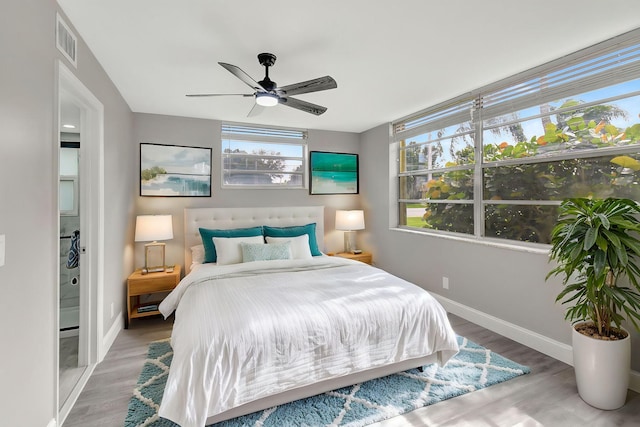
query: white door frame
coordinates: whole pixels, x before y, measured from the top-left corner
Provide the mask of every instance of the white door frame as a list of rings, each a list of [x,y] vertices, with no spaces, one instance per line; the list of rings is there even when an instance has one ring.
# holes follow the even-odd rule
[[[59,171],[59,136],[61,131],[60,114],[60,100],[62,96],[73,101],[81,111],[81,138],[79,166],[81,224],[80,247],[86,248],[86,252],[81,250],[80,259],[81,270],[80,279],[80,314],[79,363],[84,362],[87,367],[68,398],[60,406],[59,385],[59,286],[57,293],[57,319],[55,326],[55,340],[56,352],[55,369],[56,374],[55,406],[58,410],[57,424],[62,425],[97,364],[104,356],[102,349],[103,327],[104,249],[104,106],[84,85],[60,59],[57,63],[57,122],[55,127],[56,131],[55,170]],[[58,183],[55,182],[56,203],[58,203]],[[58,236],[59,234],[59,209],[57,209],[58,221]],[[57,276],[54,283],[59,283],[59,270]]]

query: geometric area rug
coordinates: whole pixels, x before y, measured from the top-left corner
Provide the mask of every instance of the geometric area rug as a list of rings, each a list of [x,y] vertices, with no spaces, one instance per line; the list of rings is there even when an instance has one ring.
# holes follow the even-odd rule
[[[217,427],[229,427],[252,426],[263,427],[280,426],[363,426],[409,412],[419,408],[497,384],[530,372],[529,368],[509,360],[463,337],[457,336],[460,352],[443,367],[433,364],[425,366],[423,372],[413,369],[385,377],[346,387],[211,425]],[[149,352],[129,405],[124,427],[178,427],[174,422],[158,417],[157,413],[162,397],[173,353],[168,339],[150,343]]]

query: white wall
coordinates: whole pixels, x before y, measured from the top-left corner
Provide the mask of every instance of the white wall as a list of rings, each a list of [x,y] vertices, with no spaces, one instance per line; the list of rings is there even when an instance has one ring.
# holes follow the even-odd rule
[[[379,266],[392,273],[409,280],[432,292],[464,305],[570,346],[570,326],[564,319],[564,307],[554,302],[561,287],[560,281],[556,279],[545,282],[545,277],[551,267],[547,253],[532,253],[524,251],[486,245],[479,242],[455,240],[416,233],[391,230],[389,215],[389,187],[397,185],[395,180],[389,180],[390,158],[388,125],[382,125],[362,134],[361,145],[361,181],[367,183],[363,188],[363,206],[369,217],[365,238],[366,243],[372,250]],[[632,368],[640,372],[640,335],[633,333],[632,337],[633,349]],[[449,277],[450,290],[443,290],[442,276]]]
[[[325,250],[330,251],[340,251],[343,247],[343,233],[334,230],[335,209],[356,209],[360,207],[360,195],[309,195],[307,189],[238,190],[238,189],[221,189],[221,121],[136,113],[134,113],[134,148],[132,153],[139,163],[139,143],[157,143],[212,148],[212,197],[136,197],[136,214],[173,214],[174,239],[166,242],[166,262],[184,264],[183,247],[183,208],[188,207],[228,207],[281,206],[306,206],[321,205],[325,206]],[[352,153],[359,153],[359,134],[316,130],[309,130],[308,146],[310,151],[328,151]],[[135,251],[135,265],[139,267],[144,264],[144,243],[137,243]],[[136,178],[135,185],[139,185],[139,178]]]
[[[3,5],[0,21],[0,49],[3,53],[0,76],[0,125],[2,129],[0,147],[0,234],[6,234],[5,266],[0,267],[0,340],[3,344],[0,356],[0,409],[3,424],[45,426],[54,415],[54,339],[52,326],[55,318],[55,268],[58,240],[55,231],[57,221],[54,212],[54,150],[54,51],[55,5],[46,0],[21,2],[16,0]],[[36,4],[41,13],[33,13]]]
[[[57,233],[57,159],[56,62],[64,57],[55,49],[56,3],[49,0],[11,0],[3,3],[0,19],[0,125],[3,130],[0,143],[0,234],[6,235],[6,263],[0,269],[0,340],[3,344],[0,354],[0,402],[1,424],[9,426],[45,426],[54,418],[57,411],[55,400],[55,323],[57,307],[56,290],[58,283],[56,268],[59,239]],[[80,39],[77,71],[67,64],[105,106],[105,190],[108,200],[105,218],[106,237],[105,306],[115,299],[117,312],[122,309],[124,279],[132,267],[131,245],[127,254],[127,243],[132,241],[133,198],[135,194],[135,159],[131,158],[131,113],[128,107],[98,63]],[[105,318],[105,331],[117,320]]]

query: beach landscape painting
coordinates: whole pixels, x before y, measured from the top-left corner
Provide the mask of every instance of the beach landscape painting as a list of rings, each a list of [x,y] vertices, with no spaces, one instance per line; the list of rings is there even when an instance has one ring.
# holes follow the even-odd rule
[[[342,153],[310,151],[310,194],[314,195],[329,194],[358,194],[359,190],[358,171],[358,155],[350,153]]]
[[[148,143],[140,143],[140,196],[182,197],[211,197],[211,148],[204,148],[156,144]]]

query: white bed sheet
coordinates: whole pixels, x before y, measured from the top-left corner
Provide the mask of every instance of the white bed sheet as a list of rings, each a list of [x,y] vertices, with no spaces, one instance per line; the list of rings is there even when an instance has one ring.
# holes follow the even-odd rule
[[[454,333],[440,304],[423,289],[371,266],[337,257],[315,257],[310,260],[263,261],[225,266],[202,265],[193,270],[161,304],[160,310],[166,318],[176,309],[176,317],[171,341],[174,355],[159,415],[185,427],[203,427],[208,417],[261,398],[321,381],[439,352],[443,364],[459,350]]]

